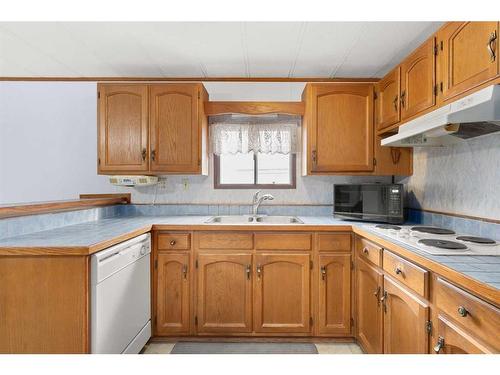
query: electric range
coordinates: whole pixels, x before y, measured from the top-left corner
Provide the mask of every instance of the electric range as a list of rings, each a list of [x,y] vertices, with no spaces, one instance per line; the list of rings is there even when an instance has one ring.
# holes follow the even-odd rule
[[[375,224],[367,226],[373,231],[380,234],[407,245],[414,247],[423,252],[434,255],[495,255],[500,256],[500,242],[488,238],[458,234],[452,230],[433,226],[417,225],[402,225],[380,224]]]

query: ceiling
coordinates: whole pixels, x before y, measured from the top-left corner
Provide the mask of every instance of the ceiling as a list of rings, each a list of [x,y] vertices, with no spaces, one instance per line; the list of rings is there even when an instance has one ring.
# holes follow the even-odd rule
[[[342,77],[381,77],[404,58],[411,51],[438,29],[440,22],[117,22],[24,22],[0,22],[0,77],[246,77],[284,77],[288,78],[305,77],[329,78]]]

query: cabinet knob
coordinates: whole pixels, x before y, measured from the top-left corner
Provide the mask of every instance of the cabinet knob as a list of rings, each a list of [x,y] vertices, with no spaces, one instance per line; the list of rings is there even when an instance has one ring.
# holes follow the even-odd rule
[[[396,267],[395,271],[396,275],[402,275],[403,277],[403,273],[402,269],[398,266],[399,267]]]
[[[176,242],[175,240],[171,240],[170,243],[171,246],[175,246]]]
[[[463,306],[459,306],[458,308],[458,312],[461,317],[467,317],[465,316],[469,315],[469,313],[467,309]]]
[[[437,353],[439,353],[442,348],[443,348],[444,344],[444,338],[440,336],[439,337],[437,343],[433,348],[433,350]]]
[[[364,247],[366,248],[363,248],[363,253],[366,255],[370,254],[369,253],[369,252],[368,248]]]

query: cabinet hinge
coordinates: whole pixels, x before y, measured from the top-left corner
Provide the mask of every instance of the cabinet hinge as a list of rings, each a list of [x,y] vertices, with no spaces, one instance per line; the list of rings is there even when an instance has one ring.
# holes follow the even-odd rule
[[[158,267],[158,260],[156,259],[154,262],[154,266],[156,270]]]
[[[198,325],[198,318],[199,317],[195,316],[195,325]]]
[[[440,92],[443,92],[443,82],[440,82],[439,87],[440,85]]]
[[[351,270],[355,269],[354,268],[354,261],[351,261]]]
[[[199,90],[198,93],[198,98],[199,100],[201,96]]]
[[[350,320],[350,324],[352,328],[354,325],[354,320],[351,316]]]
[[[425,328],[427,333],[430,334],[432,333],[432,323],[430,320],[425,323]]]
[[[437,83],[434,87],[434,95],[437,96],[438,94],[438,85]]]
[[[155,326],[157,326],[157,318],[155,315],[154,322]]]
[[[444,47],[443,46],[443,41],[440,41],[440,49],[442,52]]]
[[[378,95],[376,91],[374,91],[374,100],[378,99]]]
[[[195,264],[195,268],[198,269],[198,259],[196,259]]]
[[[101,159],[99,157],[98,159],[98,165],[102,164],[101,163]]]
[[[313,267],[313,262],[311,259],[310,264],[310,268],[312,271]]]
[[[311,326],[313,325],[313,319],[311,316],[309,321]]]
[[[438,48],[437,43],[434,47],[434,55],[437,56],[438,54]]]
[[[373,165],[376,166],[377,164],[377,159],[375,158],[373,158]]]
[[[100,98],[100,92],[98,90],[97,96],[99,100]]]
[[[198,166],[201,166],[201,159],[198,159]]]

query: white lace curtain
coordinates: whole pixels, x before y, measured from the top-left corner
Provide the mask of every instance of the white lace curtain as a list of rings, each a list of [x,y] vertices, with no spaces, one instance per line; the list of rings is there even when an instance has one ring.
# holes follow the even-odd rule
[[[301,116],[280,115],[262,116],[221,115],[210,117],[210,127],[211,151],[217,155],[224,154],[247,153],[251,152],[269,154],[287,154],[299,152],[299,131]]]

